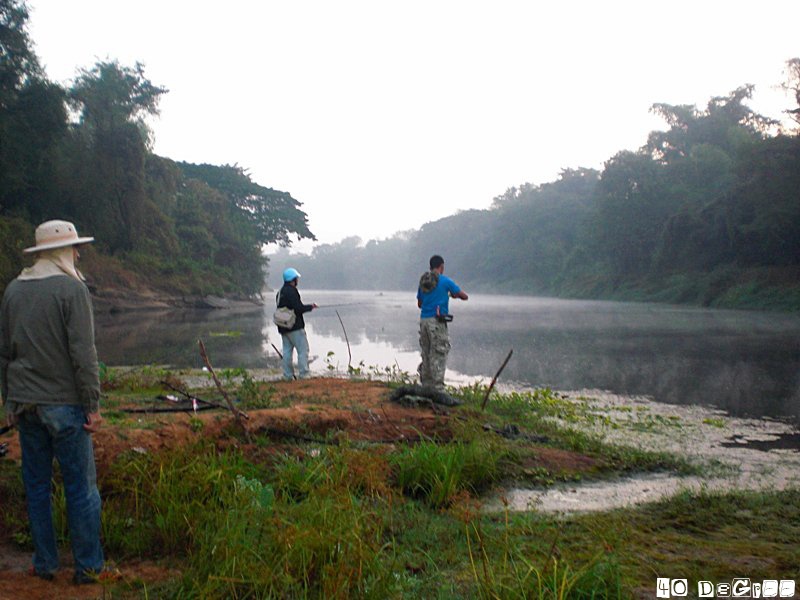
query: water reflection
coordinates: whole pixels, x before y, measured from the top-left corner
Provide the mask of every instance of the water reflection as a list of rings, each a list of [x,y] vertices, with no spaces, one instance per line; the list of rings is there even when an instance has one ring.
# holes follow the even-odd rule
[[[503,381],[565,389],[600,388],[623,394],[644,394],[664,402],[716,405],[735,414],[800,415],[800,315],[713,310],[641,304],[569,301],[525,297],[474,295],[469,302],[452,302],[456,318],[450,328],[453,347],[448,365],[448,379],[461,381],[467,377],[491,377],[511,347],[515,355],[503,373]],[[234,314],[228,311],[187,311],[98,317],[98,352],[107,364],[163,363],[178,366],[201,366],[196,340],[202,336],[215,365],[252,368],[277,364],[273,343],[280,349],[280,338],[270,322],[271,308]],[[395,366],[413,373],[419,360],[417,346],[417,312],[413,293],[329,292],[302,290],[304,302],[317,302],[321,307],[306,318],[314,371],[325,371],[326,362],[345,368],[349,358],[340,316],[349,339],[353,365]]]
[[[202,338],[214,367],[231,367],[260,368],[274,364],[278,357],[269,357],[274,351],[264,344],[266,328],[264,313],[260,307],[247,311],[207,310],[184,310],[140,311],[96,316],[96,337],[99,360],[109,365],[159,364],[172,366],[201,368],[203,364],[198,351],[198,340]]]

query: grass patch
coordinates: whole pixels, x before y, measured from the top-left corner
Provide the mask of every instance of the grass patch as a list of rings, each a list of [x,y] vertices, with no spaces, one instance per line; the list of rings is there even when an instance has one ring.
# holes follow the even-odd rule
[[[549,389],[542,389],[524,393],[492,394],[485,413],[480,410],[486,388],[480,384],[452,391],[455,395],[465,402],[465,408],[475,421],[490,419],[499,427],[510,422],[547,440],[546,444],[553,447],[576,452],[600,459],[605,465],[605,469],[593,471],[594,476],[639,472],[673,471],[685,475],[703,474],[710,466],[697,465],[673,454],[607,443],[597,431],[619,428],[623,425],[602,412],[586,398],[570,399]],[[672,417],[653,416],[638,410],[632,425],[626,421],[625,426],[635,430],[652,431],[656,429],[673,431],[681,426],[680,420]]]
[[[122,393],[131,392],[141,395],[160,392],[163,387],[161,382],[165,380],[181,388],[184,383],[170,370],[160,367],[149,365],[132,368],[108,367],[101,363],[100,368],[100,375],[101,387],[104,392]]]
[[[635,556],[632,552],[627,567],[631,577],[645,585],[647,579],[642,577],[647,565],[657,564],[661,573],[680,573],[691,580],[707,579],[723,581],[742,576],[743,569],[751,579],[800,579],[800,549],[795,541],[800,538],[800,489],[779,492],[683,493],[673,498],[632,512],[624,517],[627,523],[625,542],[638,550]]]
[[[183,575],[157,588],[159,598],[489,598],[493,599],[622,598],[653,596],[656,576],[723,581],[735,577],[800,579],[800,490],[765,493],[683,493],[671,499],[634,509],[567,517],[532,512],[488,514],[482,511],[481,495],[509,477],[545,485],[566,476],[598,477],[622,472],[664,470],[695,474],[697,468],[671,455],[608,444],[592,430],[615,427],[614,419],[594,408],[588,400],[570,400],[545,389],[527,394],[493,394],[486,412],[479,411],[485,389],[477,386],[457,391],[466,404],[453,412],[451,435],[446,441],[427,438],[417,444],[373,444],[350,442],[340,434],[333,443],[277,446],[266,437],[256,439],[255,450],[238,443],[223,452],[209,440],[169,451],[120,454],[101,476],[104,546],[110,559],[121,562],[137,558],[161,560],[179,569]],[[0,534],[3,542],[30,546],[18,465],[0,461]],[[537,444],[596,457],[600,467],[591,473],[561,474],[539,467],[523,471],[538,449],[525,435],[547,438]],[[65,512],[62,491],[56,486],[56,520],[63,543]],[[265,398],[252,400],[274,407],[271,385],[250,381]],[[128,384],[109,392],[114,399],[141,392]],[[504,438],[496,433],[510,423],[517,427],[521,437]],[[245,373],[230,373],[239,385],[246,383]],[[203,421],[194,418],[189,425],[201,434]],[[668,418],[653,427],[680,427]],[[647,412],[629,410],[627,414],[647,420]]]
[[[261,465],[248,461],[237,451],[219,453],[210,443],[156,455],[127,454],[120,457],[101,482],[104,501],[103,534],[107,554],[115,560],[136,557],[164,560],[181,568],[184,575],[158,590],[164,597],[189,598],[630,598],[635,590],[652,590],[657,576],[720,580],[740,576],[743,564],[751,578],[799,578],[800,494],[797,490],[771,493],[685,494],[637,509],[563,518],[533,513],[483,515],[478,499],[468,491],[492,479],[490,470],[468,478],[470,462],[487,462],[477,441],[459,448],[452,444],[423,446],[417,453],[364,450],[346,446],[326,448],[297,457],[281,455]],[[462,466],[460,491],[449,497],[449,503],[434,502],[436,495],[401,483],[397,465],[404,460],[452,460],[455,455]],[[10,466],[4,466],[0,489],[4,506],[21,498],[21,482]],[[22,516],[17,513],[10,527],[4,526],[4,537],[17,527]],[[63,502],[57,501],[57,522],[63,523]],[[6,524],[12,511],[3,511]]]
[[[432,507],[448,507],[462,491],[477,493],[485,490],[500,477],[500,463],[504,455],[495,451],[497,444],[474,439],[465,443],[460,442],[444,444],[429,441],[402,448],[392,456],[391,461],[395,471],[396,482],[403,492],[413,497],[421,498]]]

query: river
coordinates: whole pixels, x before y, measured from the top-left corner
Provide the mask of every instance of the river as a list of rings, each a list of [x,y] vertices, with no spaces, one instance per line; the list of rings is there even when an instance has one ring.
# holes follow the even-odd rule
[[[515,351],[501,378],[502,383],[567,390],[598,389],[624,395],[646,395],[662,403],[712,405],[737,416],[800,417],[800,314],[721,310],[667,305],[554,299],[522,296],[473,295],[466,302],[451,300],[451,312],[456,316],[450,326],[452,349],[448,363],[448,381],[456,384],[482,379],[488,383],[511,348]],[[215,368],[263,368],[277,365],[277,355],[271,344],[281,348],[280,337],[269,319],[273,309],[270,303],[261,310],[225,310],[144,311],[97,315],[97,346],[100,360],[109,365],[160,364],[177,368],[202,366],[197,349],[197,338],[203,339]],[[305,316],[314,372],[320,374],[363,364],[363,369],[393,367],[413,374],[419,361],[417,337],[418,311],[413,293],[339,292],[300,289],[304,303],[316,302],[320,308]]]

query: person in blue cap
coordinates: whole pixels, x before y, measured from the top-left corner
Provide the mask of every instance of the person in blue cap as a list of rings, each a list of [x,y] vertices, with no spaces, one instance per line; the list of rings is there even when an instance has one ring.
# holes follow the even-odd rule
[[[304,313],[309,312],[318,306],[315,304],[303,304],[297,288],[300,274],[295,268],[286,268],[283,273],[284,284],[277,296],[277,308],[287,307],[294,311],[296,316],[294,325],[288,328],[278,326],[278,330],[282,338],[283,346],[283,379],[288,380],[294,379],[293,360],[293,351],[297,350],[298,376],[302,380],[309,376],[309,365],[308,360],[309,346],[305,330]]]

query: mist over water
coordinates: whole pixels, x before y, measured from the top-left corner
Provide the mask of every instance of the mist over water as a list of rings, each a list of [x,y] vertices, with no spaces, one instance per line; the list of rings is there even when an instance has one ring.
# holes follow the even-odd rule
[[[469,302],[450,300],[455,320],[450,326],[452,349],[448,363],[448,380],[459,383],[476,377],[490,380],[511,348],[515,352],[500,381],[565,390],[602,389],[621,394],[646,395],[667,403],[713,405],[737,415],[800,416],[800,316],[793,314],[718,310],[648,304],[563,300],[516,296],[471,295]],[[196,339],[203,338],[215,367],[260,368],[277,365],[278,357],[270,344],[281,347],[280,337],[269,319],[273,308],[268,300],[267,307],[250,311],[170,311],[97,316],[97,342],[100,359],[109,365],[166,364],[176,367],[201,367]],[[340,316],[349,340],[353,366],[394,366],[414,374],[419,360],[417,336],[418,312],[413,292],[331,292],[300,289],[303,301],[321,305],[305,318],[315,373],[323,374],[329,365],[346,370],[349,358]]]

